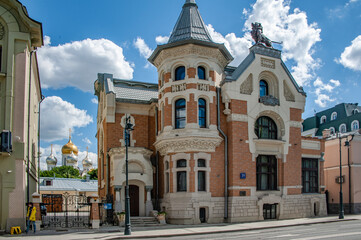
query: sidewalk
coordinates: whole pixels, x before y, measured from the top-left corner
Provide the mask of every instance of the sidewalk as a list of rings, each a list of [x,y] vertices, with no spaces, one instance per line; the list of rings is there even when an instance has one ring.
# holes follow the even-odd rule
[[[339,220],[337,216],[332,216],[317,218],[308,218],[285,220],[281,220],[263,221],[244,223],[230,224],[232,223],[214,224],[188,225],[169,225],[171,224],[155,227],[138,227],[132,228],[132,235],[128,236],[124,236],[124,227],[121,228],[116,226],[104,226],[99,229],[71,229],[63,231],[45,230],[38,232],[34,235],[33,233],[17,235],[8,235],[0,236],[0,239],[36,239],[45,240],[49,239],[60,240],[70,239],[74,240],[81,239],[103,239],[105,240],[116,239],[149,238],[164,237],[209,234],[213,233],[232,232],[284,227],[291,226],[304,225],[345,221],[361,220],[361,215],[346,215],[344,220]]]

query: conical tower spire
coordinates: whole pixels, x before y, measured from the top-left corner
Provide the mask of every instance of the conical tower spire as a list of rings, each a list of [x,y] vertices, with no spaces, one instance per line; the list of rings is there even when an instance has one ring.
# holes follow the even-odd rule
[[[209,42],[213,42],[198,10],[198,7],[195,0],[186,0],[181,13],[173,30],[168,43],[171,43],[184,40],[189,40],[191,39],[204,41]]]

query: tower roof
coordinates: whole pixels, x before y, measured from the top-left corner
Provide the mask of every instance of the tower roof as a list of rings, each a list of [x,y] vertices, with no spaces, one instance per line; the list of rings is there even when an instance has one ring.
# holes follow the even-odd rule
[[[198,7],[194,0],[186,0],[181,13],[173,30],[168,42],[169,43],[177,42],[177,41],[193,39],[198,40],[209,42],[213,42],[209,34],[200,14],[198,10]]]

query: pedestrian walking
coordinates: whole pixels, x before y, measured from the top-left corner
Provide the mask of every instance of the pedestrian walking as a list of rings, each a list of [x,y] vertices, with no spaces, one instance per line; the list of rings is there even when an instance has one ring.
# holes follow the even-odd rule
[[[34,232],[35,234],[36,230],[36,224],[35,226],[36,217],[36,208],[34,207],[32,202],[30,202],[26,205],[28,205],[27,212],[27,216],[26,214],[27,220],[27,226],[26,233],[30,232],[29,231],[30,224],[32,224]]]

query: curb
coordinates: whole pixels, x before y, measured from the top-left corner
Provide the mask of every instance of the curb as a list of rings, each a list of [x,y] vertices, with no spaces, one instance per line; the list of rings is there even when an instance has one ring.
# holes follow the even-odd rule
[[[271,229],[276,228],[280,228],[296,226],[303,226],[317,224],[333,223],[336,222],[351,221],[360,220],[358,219],[343,219],[341,220],[337,219],[339,220],[322,221],[318,222],[306,223],[302,223],[292,224],[277,226],[262,227],[258,227],[243,229],[235,229],[214,231],[194,232],[178,234],[174,233],[175,234],[154,235],[140,236],[131,236],[133,235],[125,236],[124,235],[115,237],[107,238],[107,240],[124,239],[135,239],[156,238],[164,238],[169,237],[186,236],[197,235],[212,234],[216,234],[230,232],[240,232],[254,230]]]

